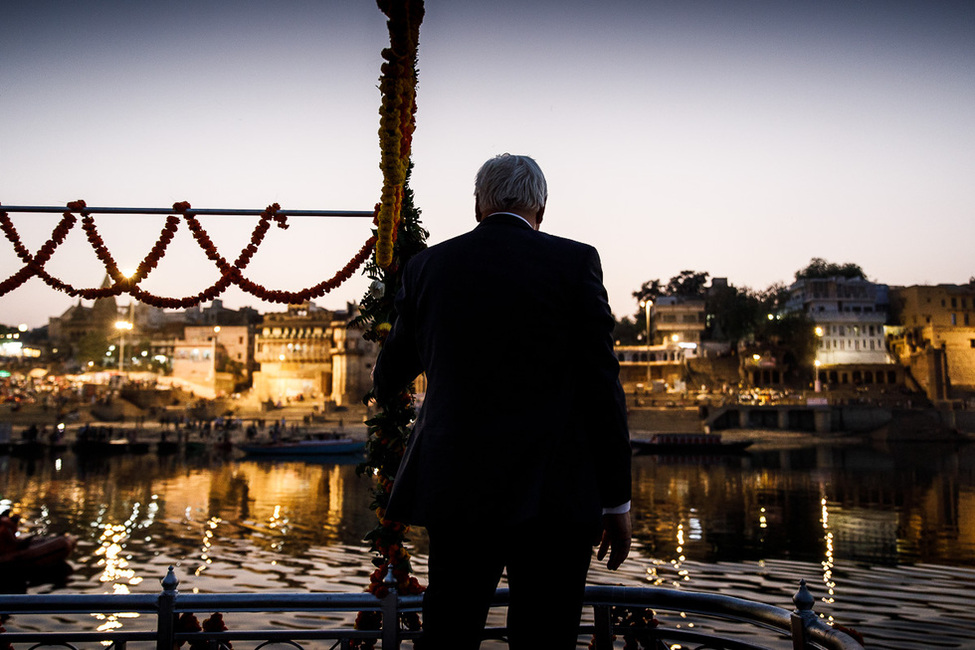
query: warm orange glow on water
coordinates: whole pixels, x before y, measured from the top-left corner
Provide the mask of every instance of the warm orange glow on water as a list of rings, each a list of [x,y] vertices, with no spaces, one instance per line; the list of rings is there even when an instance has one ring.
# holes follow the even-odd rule
[[[975,588],[975,471],[975,458],[965,449],[911,449],[898,456],[866,448],[837,447],[833,449],[758,449],[748,456],[719,459],[635,457],[633,513],[635,546],[632,559],[616,574],[594,565],[591,583],[665,586],[670,588],[717,591],[768,600],[769,593],[792,594],[799,578],[805,578],[817,599],[817,613],[845,621],[864,593],[882,593],[896,603],[899,591],[914,599],[927,582],[926,575],[913,576],[909,563],[949,566],[937,583],[957,592]],[[259,462],[205,457],[121,457],[83,464],[70,453],[59,459],[23,460],[0,456],[0,494],[16,496],[12,506],[24,515],[23,530],[40,534],[71,532],[79,537],[66,589],[81,593],[156,592],[168,565],[176,565],[181,591],[361,591],[373,566],[360,538],[373,526],[370,479],[356,477],[354,463]],[[424,579],[426,543],[421,529],[415,533],[416,567]],[[119,613],[97,621],[103,630],[140,624]],[[898,582],[881,590],[869,566],[887,567],[882,576]]]

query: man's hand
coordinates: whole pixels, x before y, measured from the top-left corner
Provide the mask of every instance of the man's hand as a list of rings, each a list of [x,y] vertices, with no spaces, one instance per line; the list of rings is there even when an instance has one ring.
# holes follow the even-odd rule
[[[608,569],[615,570],[620,566],[627,557],[631,546],[632,530],[629,512],[621,514],[603,514],[603,530],[597,553],[597,559],[601,561],[609,550],[609,560],[607,564]]]

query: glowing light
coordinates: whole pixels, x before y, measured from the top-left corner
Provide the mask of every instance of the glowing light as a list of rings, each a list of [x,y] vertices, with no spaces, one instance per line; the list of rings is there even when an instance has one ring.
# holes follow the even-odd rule
[[[826,544],[826,548],[824,560],[821,564],[823,569],[823,581],[827,589],[828,596],[822,598],[821,600],[826,603],[833,603],[834,599],[836,582],[833,579],[832,572],[835,564],[834,557],[833,533],[829,529],[829,511],[826,497],[821,497],[821,522],[824,532],[824,537]]]

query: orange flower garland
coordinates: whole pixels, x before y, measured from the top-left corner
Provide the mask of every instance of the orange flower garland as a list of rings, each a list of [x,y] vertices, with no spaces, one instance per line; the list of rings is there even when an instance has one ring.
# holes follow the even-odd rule
[[[331,278],[299,291],[270,290],[244,277],[242,272],[258,249],[273,221],[282,229],[287,229],[287,218],[277,203],[270,205],[262,212],[248,244],[231,265],[219,253],[187,202],[174,203],[173,211],[182,216],[197,243],[222,274],[213,285],[194,295],[181,298],[162,297],[145,291],[138,286],[158,264],[177,232],[181,219],[173,215],[168,216],[159,237],[131,277],[125,278],[99,234],[94,218],[88,213],[83,199],[67,203],[67,209],[48,240],[33,256],[25,247],[8,214],[0,208],[0,228],[25,266],[0,283],[0,296],[16,289],[32,277],[37,277],[54,289],[75,297],[90,299],[128,294],[144,303],[163,308],[185,308],[216,298],[232,284],[263,300],[280,303],[298,303],[321,296],[333,290],[349,279],[370,256],[377,236],[370,237],[352,259]],[[74,213],[80,214],[87,240],[113,282],[110,287],[79,289],[49,274],[44,267],[55,251],[65,239],[77,221]]]
[[[404,186],[410,162],[412,137],[415,126],[416,64],[419,28],[424,12],[422,0],[379,0],[377,4],[388,19],[387,24],[390,37],[390,47],[381,51],[384,62],[381,68],[380,88],[382,99],[380,110],[380,129],[381,167],[384,180],[377,226],[376,262],[380,268],[386,268],[392,263],[397,227],[401,218]]]

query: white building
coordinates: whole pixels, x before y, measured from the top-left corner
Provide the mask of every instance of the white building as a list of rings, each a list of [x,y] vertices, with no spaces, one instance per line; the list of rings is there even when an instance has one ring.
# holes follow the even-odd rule
[[[837,277],[797,280],[790,288],[790,297],[785,311],[802,311],[814,322],[816,335],[820,339],[815,362],[820,366],[893,364],[894,360],[886,348],[884,327],[888,316],[888,286],[870,282],[862,278],[847,278]]]

